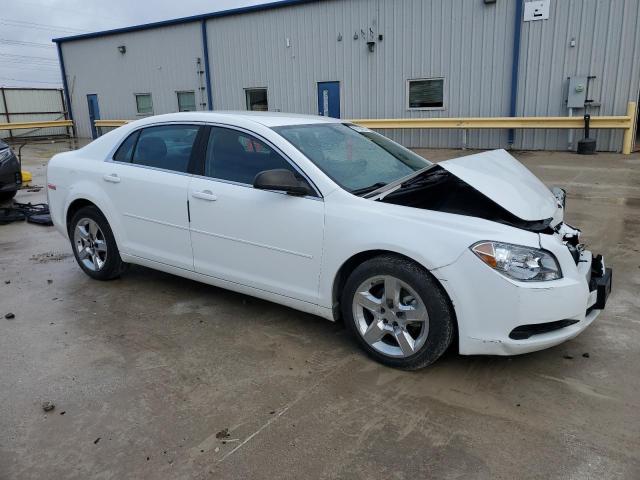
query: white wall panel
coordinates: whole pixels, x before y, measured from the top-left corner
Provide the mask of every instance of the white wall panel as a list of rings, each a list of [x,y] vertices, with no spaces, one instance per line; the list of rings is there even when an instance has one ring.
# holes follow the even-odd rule
[[[74,117],[79,137],[91,137],[87,98],[87,94],[98,94],[101,119],[138,119],[134,93],[151,93],[155,114],[176,112],[178,108],[176,91],[193,89],[196,93],[196,102],[199,103],[198,90],[197,57],[203,58],[199,22],[125,33],[62,43],[62,48]],[[123,44],[126,48],[126,54],[121,54],[117,48]]]

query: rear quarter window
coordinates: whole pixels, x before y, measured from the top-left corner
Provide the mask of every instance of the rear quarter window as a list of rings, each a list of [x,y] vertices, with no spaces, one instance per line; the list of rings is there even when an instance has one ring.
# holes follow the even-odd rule
[[[113,160],[121,162],[131,162],[133,153],[140,131],[138,130],[128,136],[118,149],[114,155]]]

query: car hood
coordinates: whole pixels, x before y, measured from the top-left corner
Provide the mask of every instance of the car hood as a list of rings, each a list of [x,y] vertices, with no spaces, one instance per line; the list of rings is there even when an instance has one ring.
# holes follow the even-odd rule
[[[550,189],[546,186],[521,163],[504,150],[500,149],[462,157],[437,163],[438,165],[463,181],[521,220],[530,221],[539,221],[556,217],[559,208],[558,201]]]
[[[560,190],[554,193],[520,163],[503,149],[454,159],[435,164],[415,176],[393,186],[388,190],[374,197],[378,201],[422,209],[475,217],[505,224],[533,232],[548,232],[562,221],[564,205],[564,192]]]

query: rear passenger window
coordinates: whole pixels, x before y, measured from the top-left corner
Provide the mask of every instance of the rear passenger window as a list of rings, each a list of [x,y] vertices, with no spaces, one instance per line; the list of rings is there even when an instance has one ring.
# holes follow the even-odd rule
[[[232,181],[252,185],[257,174],[265,170],[276,169],[288,169],[298,176],[298,173],[285,159],[263,142],[252,136],[240,131],[218,127],[212,127],[210,133],[206,154],[205,175],[209,177]]]
[[[163,169],[187,173],[192,150],[199,128],[193,125],[165,125],[163,126],[151,127],[143,129],[139,136],[133,157],[133,163]]]
[[[113,158],[115,161],[124,162],[131,162],[133,152],[138,136],[140,132],[136,131],[130,135],[121,145],[116,152]]]

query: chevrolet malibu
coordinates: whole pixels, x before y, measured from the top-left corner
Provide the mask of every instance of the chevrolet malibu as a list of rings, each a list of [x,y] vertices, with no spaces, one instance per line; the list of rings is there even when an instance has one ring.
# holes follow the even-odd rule
[[[120,276],[127,264],[137,264],[261,298],[332,320],[342,319],[365,351],[376,360],[396,368],[417,369],[436,361],[454,341],[461,354],[513,355],[544,349],[575,337],[592,323],[605,304],[611,288],[611,270],[580,243],[580,230],[564,223],[565,193],[560,188],[549,189],[504,149],[433,163],[371,130],[341,120],[285,114],[237,112],[191,112],[144,118],[110,132],[81,149],[56,155],[49,162],[47,174],[49,204],[55,227],[69,239],[79,267],[93,279],[108,280]]]

